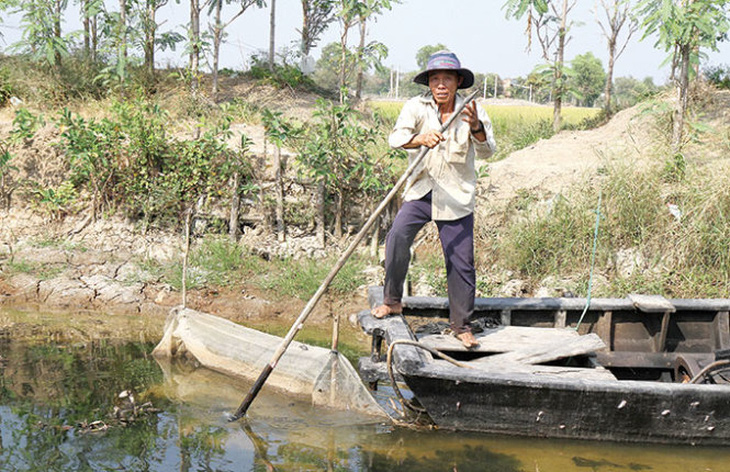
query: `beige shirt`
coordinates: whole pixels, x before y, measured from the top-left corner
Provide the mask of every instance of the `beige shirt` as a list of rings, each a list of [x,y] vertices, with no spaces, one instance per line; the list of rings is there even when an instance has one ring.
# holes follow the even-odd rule
[[[491,122],[486,112],[481,106],[477,106],[478,119],[483,123],[487,139],[483,142],[478,141],[470,132],[469,124],[457,117],[444,134],[445,140],[430,151],[408,180],[404,200],[409,201],[420,199],[430,191],[432,192],[432,219],[437,220],[455,220],[471,214],[474,209],[476,181],[475,158],[486,159],[495,152],[496,148]],[[394,148],[401,148],[412,140],[414,136],[432,130],[440,130],[441,124],[437,108],[430,92],[406,102],[389,137],[389,145]],[[421,149],[408,149],[409,163],[415,159]],[[457,94],[455,108],[465,100]]]

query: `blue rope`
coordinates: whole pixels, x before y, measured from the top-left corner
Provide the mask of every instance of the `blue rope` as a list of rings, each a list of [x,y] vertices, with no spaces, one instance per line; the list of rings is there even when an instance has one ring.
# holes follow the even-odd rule
[[[595,261],[599,228],[599,224],[601,216],[600,215],[602,192],[599,192],[598,203],[595,211],[596,215],[592,253],[591,260],[591,266],[590,271],[586,304],[577,324],[574,330],[578,331],[580,325],[590,306],[592,294],[593,278],[595,265]]]

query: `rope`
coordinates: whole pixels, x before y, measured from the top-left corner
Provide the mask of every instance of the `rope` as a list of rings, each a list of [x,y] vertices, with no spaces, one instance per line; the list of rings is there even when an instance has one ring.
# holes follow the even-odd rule
[[[595,211],[596,215],[591,262],[587,295],[586,304],[577,324],[574,330],[578,331],[580,325],[590,306],[592,294],[593,279],[594,273],[596,252],[597,250],[597,245],[599,230],[601,201],[602,197],[602,192],[599,192],[597,207]]]
[[[445,360],[458,367],[467,368],[475,368],[472,366],[461,363],[450,357],[432,348],[423,345],[414,340],[394,340],[388,347],[386,362],[387,362],[388,374],[394,390],[399,401],[403,406],[417,413],[426,413],[426,410],[413,404],[404,397],[398,387],[393,370],[392,357],[392,353],[395,346],[399,344],[408,345],[426,350],[430,353]]]
[[[695,384],[702,378],[713,371],[720,370],[726,370],[730,364],[730,360],[719,360],[710,364],[704,368],[688,382],[691,384]]]

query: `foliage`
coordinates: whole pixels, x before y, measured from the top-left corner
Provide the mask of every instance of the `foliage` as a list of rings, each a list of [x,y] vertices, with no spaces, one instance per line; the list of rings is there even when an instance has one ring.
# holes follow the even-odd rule
[[[614,82],[614,101],[617,109],[622,109],[630,107],[653,96],[659,89],[653,82],[653,78],[647,77],[642,82],[632,77],[617,77]]]
[[[584,54],[576,56],[572,61],[572,74],[568,80],[568,87],[575,95],[580,105],[589,107],[593,107],[596,101],[603,91],[606,79],[606,74],[601,63],[600,59],[596,58],[590,51]]]
[[[70,38],[62,36],[60,31],[63,13],[67,5],[67,0],[34,0],[26,2],[18,2],[16,12],[22,13],[23,34],[21,41],[13,45],[12,49],[18,52],[28,52],[33,59],[51,66],[60,66],[62,58],[69,55]]]
[[[29,141],[33,138],[37,130],[45,125],[45,121],[42,115],[35,115],[26,108],[21,108],[16,111],[16,114],[13,123],[13,128],[10,133],[10,139],[14,142]]]
[[[33,196],[36,204],[40,210],[48,214],[52,220],[58,220],[71,212],[71,206],[77,198],[77,193],[72,183],[68,181],[65,181],[55,188],[36,185],[33,191]]]
[[[643,19],[643,25],[645,29],[644,38],[656,34],[658,39],[654,45],[672,53],[673,63],[678,59],[676,47],[686,45],[691,49],[706,47],[716,51],[718,42],[724,39],[730,26],[730,18],[728,18],[728,0],[696,0],[678,3],[672,0],[643,0],[636,6]]]
[[[449,49],[445,45],[441,43],[437,43],[436,45],[427,45],[422,47],[417,51],[415,59],[419,69],[419,71],[424,71],[427,67],[429,57],[436,52]]]
[[[342,195],[356,191],[366,194],[379,191],[383,187],[381,163],[368,152],[368,147],[374,145],[380,132],[377,127],[367,128],[357,123],[358,112],[346,104],[338,105],[320,98],[317,102],[317,108],[313,115],[314,120],[305,137],[298,159],[304,166],[304,172],[315,179],[322,179],[329,191]]]
[[[301,0],[303,13],[303,26],[301,30],[301,51],[304,56],[308,55],[311,49],[316,46],[319,39],[330,23],[336,19],[335,14],[335,0]]]
[[[158,105],[140,96],[133,100],[112,102],[113,117],[100,120],[87,120],[64,109],[55,125],[62,129],[60,140],[57,145],[67,157],[71,172],[69,181],[74,187],[87,189],[92,196],[94,211],[118,208],[129,217],[142,219],[145,224],[157,221],[163,224],[177,224],[181,213],[202,196],[216,198],[226,192],[228,180],[236,172],[242,172],[246,188],[251,170],[245,157],[229,147],[231,112],[228,108],[222,109],[219,121],[199,123],[202,131],[197,139],[179,140],[168,135],[169,117]]]
[[[298,66],[290,64],[285,61],[281,64],[278,63],[274,64],[273,72],[269,67],[267,59],[254,55],[252,58],[252,65],[249,73],[253,78],[271,83],[279,87],[285,87],[296,88],[303,87],[306,89],[311,89],[315,88],[315,84],[309,77],[304,74]]]
[[[552,97],[554,101],[554,114],[553,127],[555,132],[559,131],[561,118],[560,113],[563,98],[567,91],[566,82],[571,72],[564,64],[565,45],[570,39],[571,24],[568,20],[569,13],[576,4],[576,0],[564,1],[561,7],[557,6],[557,2],[550,2],[546,0],[507,0],[503,7],[506,11],[507,18],[521,19],[527,15],[527,23],[526,34],[528,38],[528,51],[531,46],[533,28],[541,46],[543,58],[545,62],[544,67],[551,72]]]
[[[711,65],[705,67],[703,70],[703,74],[706,78],[708,82],[721,89],[730,89],[730,66],[726,65]]]
[[[14,92],[14,87],[11,82],[10,75],[8,71],[5,67],[0,67],[0,107],[4,107],[10,99]]]

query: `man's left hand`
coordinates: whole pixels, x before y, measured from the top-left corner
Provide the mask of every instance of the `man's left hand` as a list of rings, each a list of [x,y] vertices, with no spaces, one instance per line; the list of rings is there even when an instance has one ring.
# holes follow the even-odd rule
[[[486,134],[483,125],[479,119],[476,107],[477,107],[476,101],[472,101],[471,103],[466,106],[463,110],[463,115],[462,120],[469,125],[471,133],[480,141],[486,140]]]

